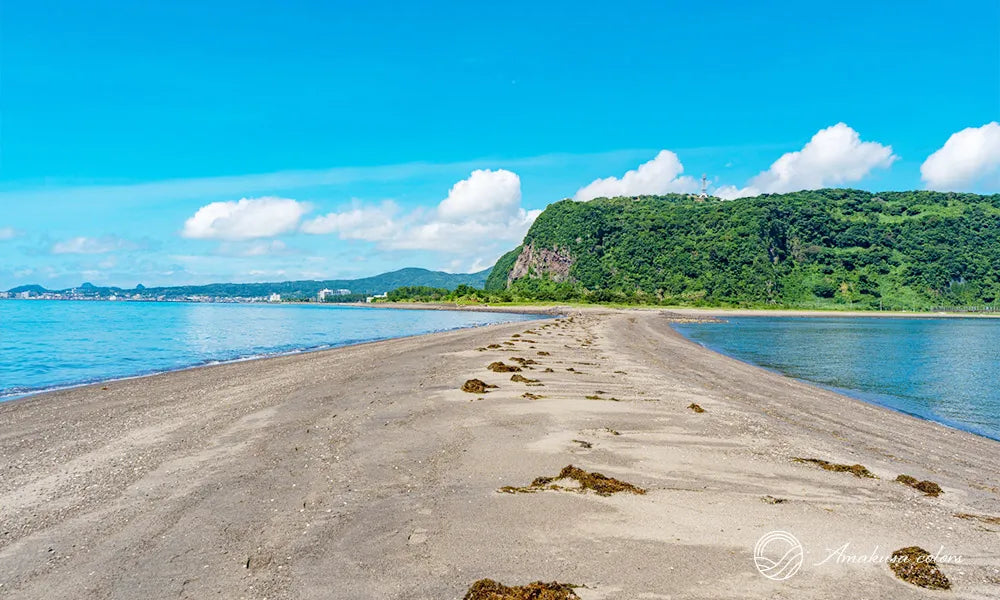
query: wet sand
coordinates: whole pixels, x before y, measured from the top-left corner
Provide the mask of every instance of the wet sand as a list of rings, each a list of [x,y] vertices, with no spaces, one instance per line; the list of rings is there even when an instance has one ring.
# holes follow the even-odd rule
[[[579,584],[580,598],[995,598],[1000,596],[1000,525],[953,516],[962,513],[1000,517],[1000,443],[821,390],[716,354],[676,335],[662,311],[575,310],[573,318],[502,325],[205,368],[62,391],[0,404],[0,598],[461,598],[472,582],[485,576],[513,585],[542,579]],[[963,557],[961,564],[941,564],[954,589],[931,593],[896,579],[886,564],[820,562],[846,543],[845,555],[884,555],[909,545]],[[564,491],[511,494],[497,492],[503,486],[525,486],[539,475],[554,475],[569,464],[621,479],[648,491],[607,496]],[[762,534],[779,529],[793,533],[804,546],[804,565],[785,582],[766,579],[754,568],[753,547]],[[513,357],[538,361],[520,373],[543,384],[531,387],[485,367]],[[828,471],[792,458],[816,458],[868,467],[878,479]],[[935,499],[893,480],[902,473],[937,482],[945,492]],[[481,396],[458,390],[471,377],[500,386]]]

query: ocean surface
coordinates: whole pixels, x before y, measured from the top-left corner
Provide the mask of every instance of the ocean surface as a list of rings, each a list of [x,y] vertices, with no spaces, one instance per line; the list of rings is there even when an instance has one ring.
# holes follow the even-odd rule
[[[916,319],[831,317],[823,318],[737,317],[722,323],[676,324],[674,328],[690,339],[726,355],[889,408],[1000,441],[1000,319],[938,318]]]
[[[38,391],[230,361],[342,346],[355,343],[497,323],[532,320],[535,316],[504,313],[422,310],[400,310],[322,305],[279,305],[7,300],[0,300],[0,401]]]

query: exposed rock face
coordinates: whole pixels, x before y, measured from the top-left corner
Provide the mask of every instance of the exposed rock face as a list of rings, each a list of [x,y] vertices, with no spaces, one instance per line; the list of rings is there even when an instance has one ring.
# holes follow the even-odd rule
[[[515,280],[526,276],[530,273],[539,276],[547,273],[551,279],[558,282],[569,279],[569,273],[574,261],[568,251],[557,248],[535,248],[533,243],[525,246],[518,257],[507,278],[508,285]]]

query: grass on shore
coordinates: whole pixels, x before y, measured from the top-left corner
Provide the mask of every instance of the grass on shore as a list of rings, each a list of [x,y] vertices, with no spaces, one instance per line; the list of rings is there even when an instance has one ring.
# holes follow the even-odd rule
[[[778,313],[787,311],[804,313],[877,315],[940,316],[979,318],[1000,318],[1000,312],[978,312],[942,311],[931,308],[914,309],[910,308],[890,308],[880,309],[848,305],[792,305],[750,304],[745,305],[729,304],[652,304],[609,302],[598,303],[574,301],[528,300],[520,300],[507,302],[479,301],[468,299],[434,301],[404,300],[392,302],[375,302],[366,306],[398,307],[417,306],[421,305],[442,307],[475,308],[573,309],[590,309],[599,308],[645,310],[694,310],[710,312],[715,311],[757,311]]]

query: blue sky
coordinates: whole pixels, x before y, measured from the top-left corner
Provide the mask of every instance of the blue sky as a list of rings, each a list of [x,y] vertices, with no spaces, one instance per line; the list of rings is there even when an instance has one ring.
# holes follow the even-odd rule
[[[1000,2],[690,3],[422,3],[409,6],[324,2],[36,2],[3,3],[0,71],[0,290],[27,282],[60,288],[81,283],[145,285],[362,276],[405,266],[461,271],[482,268],[517,243],[539,209],[563,197],[695,190],[706,173],[712,191],[728,197],[837,184],[875,190],[928,188],[994,193],[1000,186]]]

